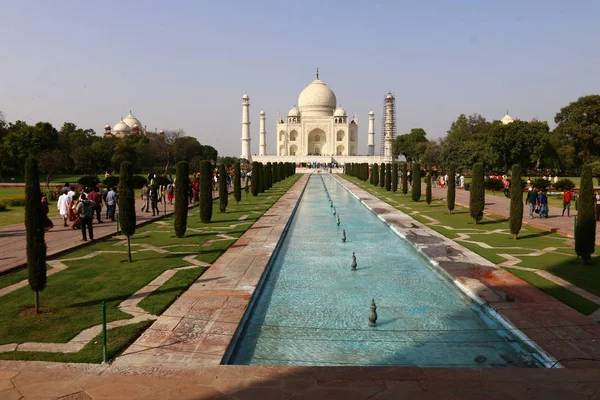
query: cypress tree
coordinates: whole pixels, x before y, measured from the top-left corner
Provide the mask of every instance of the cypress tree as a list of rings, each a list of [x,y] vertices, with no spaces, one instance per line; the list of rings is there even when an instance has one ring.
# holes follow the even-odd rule
[[[212,168],[210,162],[206,160],[200,162],[200,201],[199,203],[200,219],[202,223],[210,223],[212,218],[213,200],[212,191],[211,172]],[[254,181],[254,172],[251,180]]]
[[[521,184],[521,168],[519,164],[512,165],[511,181],[510,196],[511,200],[510,205],[510,229],[515,241],[522,226],[523,210],[523,194]]]
[[[46,251],[47,249],[44,237],[45,233],[43,223],[43,215],[41,211],[41,202],[42,194],[40,190],[38,160],[30,156],[26,161],[25,170],[25,194],[26,198],[25,209],[26,242],[27,250],[28,282],[30,287],[35,294],[34,299],[35,313],[39,314],[39,294],[46,286]]]
[[[372,170],[373,178],[373,184],[375,187],[379,186],[379,165],[376,163],[374,163],[373,166],[373,172]]]
[[[371,166],[371,171],[369,179],[369,183],[372,185],[374,185],[374,172],[373,174],[374,169],[374,165]]]
[[[472,180],[470,192],[470,213],[474,223],[476,224],[483,218],[483,214],[485,203],[484,169],[483,163],[479,162],[474,164],[472,172]]]
[[[122,233],[126,235],[128,248],[128,261],[132,263],[130,237],[135,233],[136,226],[135,195],[133,185],[133,168],[132,163],[128,161],[121,162],[118,190],[119,221]]]
[[[286,177],[285,176],[283,170],[283,162],[279,162],[278,165],[278,172],[280,180],[281,181],[285,180]]]
[[[274,163],[273,164],[273,171],[274,179],[273,179],[275,183],[279,182],[281,179],[280,174],[279,176],[279,172],[278,163],[276,162]]]
[[[390,163],[386,163],[385,168],[385,187],[386,191],[391,191],[391,181],[392,177],[391,172],[391,165]]]
[[[379,180],[379,184],[382,189],[385,185],[385,163],[381,163],[379,170],[379,175],[380,173]]]
[[[253,196],[257,196],[259,192],[258,188],[259,172],[258,162],[254,161],[256,162],[252,162],[251,179],[251,192]]]
[[[448,174],[449,180],[448,178],[447,197],[447,207],[451,215],[455,207],[456,182],[455,164],[451,163],[449,167]]]
[[[264,188],[264,166],[263,164],[259,162],[258,165],[258,183],[257,181],[258,188],[258,192],[260,193],[264,193],[265,189]]]
[[[413,161],[412,168],[412,174],[413,178],[412,185],[412,200],[415,201],[419,201],[421,196],[421,176],[420,163],[414,162]]]
[[[432,175],[431,171],[427,172],[425,180],[426,180],[426,201],[429,207],[432,201]]]
[[[408,163],[404,162],[401,164],[402,172],[402,192],[405,196],[406,195],[408,191],[408,171],[407,164]]]
[[[227,177],[226,176],[227,172],[224,164],[220,162],[219,167],[219,176],[218,180],[219,186],[219,204],[221,213],[225,213],[228,203]]]
[[[175,195],[175,202],[174,209],[175,213],[174,226],[175,233],[178,238],[182,238],[185,234],[187,228],[188,206],[188,189],[190,180],[189,177],[189,163],[186,161],[179,161],[176,166]]]
[[[241,200],[241,167],[239,162],[234,163],[234,198],[238,204]]]
[[[579,196],[578,198],[577,223],[575,233],[575,250],[578,257],[580,257],[584,264],[589,264],[591,257],[595,250],[596,226],[595,214],[594,210],[595,202],[593,187],[592,165],[587,164],[582,167]]]
[[[268,190],[269,189],[268,182],[268,166],[267,164],[263,164],[263,169],[262,173],[263,181],[263,187],[264,191]]]
[[[397,192],[398,182],[398,166],[396,163],[392,163],[391,170],[391,180],[392,190],[394,193]]]

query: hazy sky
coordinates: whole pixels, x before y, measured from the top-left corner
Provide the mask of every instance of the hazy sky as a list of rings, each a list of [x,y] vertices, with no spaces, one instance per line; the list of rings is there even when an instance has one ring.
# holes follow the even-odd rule
[[[359,153],[366,154],[368,110],[376,112],[376,143],[379,147],[383,98],[391,90],[397,98],[398,133],[404,133],[414,127],[423,127],[430,138],[442,137],[459,114],[480,113],[488,119],[501,119],[507,109],[514,118],[552,120],[558,109],[581,96],[600,92],[600,54],[598,50],[600,2],[592,0],[447,1],[199,1],[50,1],[0,0],[0,49],[0,108],[9,120],[48,121],[59,128],[65,120],[102,134],[104,124],[114,125],[131,110],[150,129],[183,129],[202,143],[216,147],[221,155],[241,155],[241,97],[246,90],[251,100],[252,153],[258,153],[258,118],[261,107],[267,114],[267,153],[275,154],[275,114],[285,114],[294,105],[301,90],[314,79],[315,67],[319,67],[321,79],[335,92],[337,99],[350,115],[357,111],[360,118]]]

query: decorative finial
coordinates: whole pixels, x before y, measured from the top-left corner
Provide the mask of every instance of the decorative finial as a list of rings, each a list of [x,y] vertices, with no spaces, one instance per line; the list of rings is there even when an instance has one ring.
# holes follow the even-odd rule
[[[509,110],[507,108],[506,114],[509,115]]]
[[[373,297],[370,308],[371,310],[369,318],[369,326],[371,327],[375,327],[378,316],[377,315],[376,308],[377,308]]]
[[[319,79],[319,71],[317,66],[316,73],[316,79]]]

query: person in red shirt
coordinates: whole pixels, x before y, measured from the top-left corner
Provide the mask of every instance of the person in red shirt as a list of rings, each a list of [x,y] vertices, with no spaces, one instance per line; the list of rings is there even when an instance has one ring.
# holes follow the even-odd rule
[[[99,188],[95,187],[93,190],[88,193],[87,198],[95,204],[94,210],[97,218],[98,223],[102,223],[102,221],[100,217],[101,216],[102,204],[102,198],[99,193]],[[92,219],[93,221],[93,216]]]
[[[565,189],[563,196],[563,208],[562,215],[563,217],[566,209],[567,212],[567,216],[570,217],[570,208],[571,198],[572,196],[571,191]]]

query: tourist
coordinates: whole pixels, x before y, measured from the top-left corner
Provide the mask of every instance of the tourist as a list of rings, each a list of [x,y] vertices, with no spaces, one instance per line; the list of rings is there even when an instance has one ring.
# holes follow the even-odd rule
[[[94,187],[94,189],[89,191],[87,195],[87,199],[91,201],[95,204],[94,210],[98,223],[102,223],[101,217],[102,205],[102,197],[99,192],[99,188],[98,187]],[[92,215],[92,219],[93,221],[93,217]]]
[[[539,196],[538,203],[539,201],[540,210],[539,212],[540,218],[548,218],[548,203],[547,190],[548,189],[544,188]]]
[[[157,205],[159,197],[158,191],[156,187],[154,185],[150,185],[149,195],[152,209],[152,216],[159,215],[159,210]]]
[[[563,206],[562,215],[564,218],[565,210],[567,211],[567,216],[570,217],[570,212],[571,196],[572,194],[570,190],[566,189],[565,188],[563,195]]]
[[[141,198],[143,202],[143,205],[141,211],[149,213],[150,211],[150,206],[149,202],[150,200],[148,194],[148,187],[146,183],[145,182],[141,190]]]
[[[63,187],[63,192],[59,197],[57,203],[57,208],[59,213],[63,219],[64,225],[62,226],[67,227],[68,227],[67,220],[68,220],[69,212],[69,198],[66,191],[65,192]]]
[[[75,195],[74,186],[70,186],[67,194],[69,199],[69,203],[73,202],[74,197]]]
[[[528,187],[531,187],[532,182],[530,177],[528,177],[527,182],[526,181]]]
[[[170,183],[167,186],[167,198],[168,204],[172,205],[172,203],[174,195],[174,186],[172,182],[168,182]]]
[[[511,183],[510,180],[506,178],[504,181],[504,194],[507,199],[509,196],[509,192]]]
[[[596,197],[595,195],[596,201],[596,220],[600,220],[600,191],[596,191]]]
[[[538,203],[538,194],[536,190],[535,186],[533,187],[529,187],[525,202],[526,203],[524,204],[529,206],[529,213],[530,219],[534,219],[534,212]]]
[[[87,241],[86,232],[86,227],[89,234],[90,240],[94,240],[93,233],[93,229],[92,222],[95,208],[96,204],[92,201],[87,199],[86,193],[81,193],[80,200],[77,205],[77,211],[80,218],[81,224],[82,237],[83,241]]]
[[[107,218],[114,222],[115,220],[115,214],[117,202],[118,197],[116,192],[116,188],[110,188],[105,199],[107,207]]]
[[[50,220],[48,216],[49,212],[49,208],[48,201],[46,195],[42,195],[41,202],[41,210],[43,221],[43,225],[45,230],[47,231],[53,228],[54,226],[53,222]]]
[[[465,183],[465,178],[463,174],[461,174],[459,178],[460,183],[460,187],[464,187]]]

